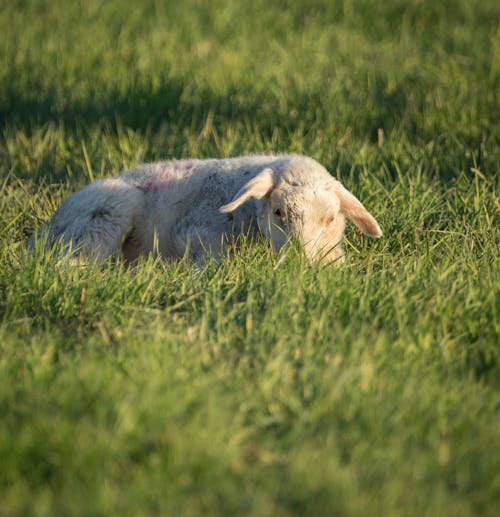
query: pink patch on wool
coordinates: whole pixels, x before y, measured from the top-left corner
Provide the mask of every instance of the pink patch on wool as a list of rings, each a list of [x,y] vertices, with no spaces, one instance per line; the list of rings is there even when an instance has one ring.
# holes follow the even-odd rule
[[[170,188],[175,181],[183,177],[184,173],[189,171],[196,165],[195,161],[187,161],[185,162],[181,161],[179,162],[169,163],[164,165],[160,164],[154,172],[150,174],[143,180],[142,187],[149,192],[158,192]]]
[[[174,162],[174,169],[180,172],[185,172],[189,171],[193,168],[195,164],[194,161],[189,160],[191,161],[182,161]]]
[[[146,177],[143,182],[143,187],[146,191],[155,192],[168,189],[171,186],[175,179],[175,175],[173,170],[168,168],[164,168]]]

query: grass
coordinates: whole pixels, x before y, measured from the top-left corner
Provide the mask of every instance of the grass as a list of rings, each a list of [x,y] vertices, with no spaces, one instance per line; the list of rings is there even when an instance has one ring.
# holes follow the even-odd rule
[[[0,11],[0,305],[0,515],[494,515],[500,501],[499,228],[500,92],[500,11],[495,0],[417,1],[389,0],[233,2],[187,0],[183,2],[18,1],[3,2]],[[348,227],[346,265],[337,269],[309,265],[294,246],[275,256],[264,242],[244,246],[233,256],[199,270],[187,262],[162,263],[146,257],[131,269],[119,263],[73,268],[37,250],[27,257],[26,240],[67,196],[92,179],[114,174],[138,162],[166,158],[226,156],[268,151],[305,153],[318,159],[368,206],[382,225],[385,238],[372,242]]]

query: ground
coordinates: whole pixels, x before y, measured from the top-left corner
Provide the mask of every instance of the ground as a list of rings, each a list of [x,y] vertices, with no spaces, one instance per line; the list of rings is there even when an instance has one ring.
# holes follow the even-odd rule
[[[500,9],[496,0],[414,1],[185,1],[181,2],[53,1],[6,1],[0,10],[0,407],[0,515],[494,515],[500,502],[499,230],[500,92]],[[187,261],[166,264],[147,257],[129,269],[120,262],[77,268],[37,249],[27,256],[26,242],[68,195],[93,179],[113,175],[139,162],[165,158],[216,157],[265,152],[300,152],[314,157],[361,199],[381,224],[385,237],[375,242],[348,226],[344,267],[310,266],[293,245],[276,256],[264,242],[247,243],[220,262],[198,269]]]

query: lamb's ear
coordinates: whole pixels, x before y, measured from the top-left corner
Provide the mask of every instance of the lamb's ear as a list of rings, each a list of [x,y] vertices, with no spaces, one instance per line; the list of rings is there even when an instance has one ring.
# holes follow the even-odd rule
[[[378,238],[382,236],[382,231],[379,225],[375,219],[366,209],[358,199],[344,187],[340,182],[337,181],[327,189],[334,192],[340,201],[340,208],[343,213],[356,224],[357,227],[365,234],[371,237]]]
[[[224,213],[233,211],[240,206],[250,198],[261,199],[267,195],[274,185],[273,172],[269,167],[263,170],[255,177],[243,186],[236,194],[232,201],[220,207],[219,211]]]

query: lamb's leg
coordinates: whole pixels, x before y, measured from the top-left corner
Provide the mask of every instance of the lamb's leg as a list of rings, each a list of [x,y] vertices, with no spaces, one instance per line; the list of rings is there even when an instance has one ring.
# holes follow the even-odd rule
[[[66,251],[76,256],[84,256],[98,261],[117,254],[120,250],[123,239],[133,226],[134,220],[141,214],[144,200],[142,191],[120,178],[114,178],[96,182],[85,187],[67,200],[56,212],[47,227],[49,242],[60,241],[64,244]]]

